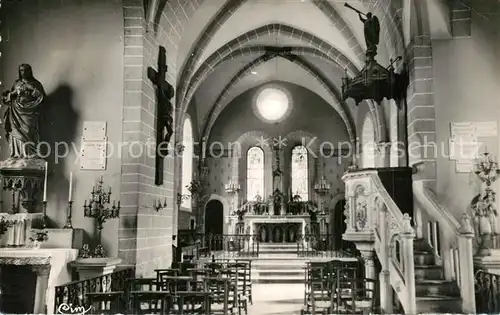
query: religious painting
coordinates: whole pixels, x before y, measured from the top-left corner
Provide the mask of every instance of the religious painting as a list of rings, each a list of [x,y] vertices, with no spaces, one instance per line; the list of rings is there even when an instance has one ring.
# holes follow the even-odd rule
[[[253,147],[248,150],[247,155],[247,201],[257,201],[258,197],[262,197],[264,193],[264,153],[262,149],[258,147]]]
[[[307,149],[303,146],[297,146],[292,150],[291,173],[292,194],[301,196],[301,201],[309,201],[309,187],[308,160]]]

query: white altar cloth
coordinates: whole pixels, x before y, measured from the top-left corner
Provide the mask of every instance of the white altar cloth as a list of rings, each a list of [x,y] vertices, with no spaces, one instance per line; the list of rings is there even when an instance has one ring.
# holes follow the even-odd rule
[[[47,290],[46,289],[45,301],[47,309],[47,314],[54,314],[54,309],[55,287],[67,283],[71,281],[71,273],[68,271],[67,264],[77,259],[78,253],[78,249],[64,248],[39,249],[29,248],[0,248],[0,264],[23,265],[28,265],[45,264],[45,261],[50,264],[50,271]]]

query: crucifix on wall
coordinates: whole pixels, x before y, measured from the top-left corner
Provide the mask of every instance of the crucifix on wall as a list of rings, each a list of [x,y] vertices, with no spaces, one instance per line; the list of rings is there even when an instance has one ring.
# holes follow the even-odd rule
[[[166,49],[160,45],[159,50],[157,72],[153,67],[148,67],[148,77],[156,88],[156,137],[155,160],[155,185],[163,185],[163,173],[164,159],[168,154],[168,145],[173,134],[173,108],[171,101],[174,95],[174,87],[166,81],[167,66],[166,61]]]

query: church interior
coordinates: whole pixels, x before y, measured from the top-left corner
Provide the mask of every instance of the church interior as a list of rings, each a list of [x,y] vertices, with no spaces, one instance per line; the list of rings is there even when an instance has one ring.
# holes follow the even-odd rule
[[[497,209],[500,102],[500,1],[491,0],[0,0],[0,86],[2,91],[0,141],[0,314],[236,314],[240,315],[303,314],[353,314],[500,313],[500,230]]]

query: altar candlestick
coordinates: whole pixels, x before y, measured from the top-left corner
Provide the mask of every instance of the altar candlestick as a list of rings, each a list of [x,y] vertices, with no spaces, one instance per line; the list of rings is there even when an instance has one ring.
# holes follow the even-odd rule
[[[48,162],[45,162],[45,171],[44,184],[43,202],[47,201],[47,186],[48,170]]]
[[[70,175],[69,186],[69,196],[68,201],[72,201],[72,197],[73,183],[73,174],[71,171]]]

